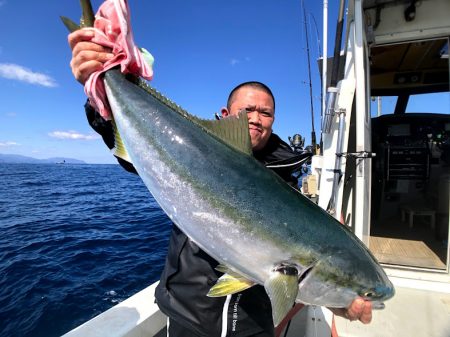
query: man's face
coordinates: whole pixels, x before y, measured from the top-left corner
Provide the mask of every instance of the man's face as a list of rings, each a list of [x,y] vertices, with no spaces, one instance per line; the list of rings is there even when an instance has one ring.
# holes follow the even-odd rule
[[[238,115],[240,111],[245,110],[247,111],[252,148],[255,151],[263,149],[267,143],[272,131],[272,126],[274,122],[274,103],[271,96],[262,90],[250,87],[242,87],[237,91],[229,109],[223,108],[221,114],[225,117],[229,115]]]

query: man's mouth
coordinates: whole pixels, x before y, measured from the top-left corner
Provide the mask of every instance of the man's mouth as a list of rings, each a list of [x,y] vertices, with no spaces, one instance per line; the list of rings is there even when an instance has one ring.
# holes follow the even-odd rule
[[[262,129],[255,127],[249,127],[249,131],[252,133],[262,133]]]

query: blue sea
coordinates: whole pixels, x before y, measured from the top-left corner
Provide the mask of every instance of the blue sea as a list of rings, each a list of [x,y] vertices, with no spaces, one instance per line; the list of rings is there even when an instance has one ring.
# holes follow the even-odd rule
[[[138,176],[127,172],[117,165],[27,164],[0,164],[0,337],[44,337],[60,336],[146,287],[158,279],[162,269],[167,249],[170,221],[160,209]]]

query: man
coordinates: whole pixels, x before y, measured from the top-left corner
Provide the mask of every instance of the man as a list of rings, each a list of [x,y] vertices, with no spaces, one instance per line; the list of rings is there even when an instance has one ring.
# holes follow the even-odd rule
[[[255,286],[238,294],[230,295],[225,298],[212,298],[205,296],[221,274],[215,269],[218,263],[203,251],[174,225],[170,240],[168,256],[155,296],[160,309],[169,316],[168,332],[171,337],[180,336],[242,336],[269,337],[274,335],[270,301],[262,286]],[[236,115],[243,110],[247,112],[252,147],[255,158],[266,165],[295,157],[294,153],[287,144],[271,131],[275,118],[275,100],[269,88],[260,82],[245,82],[231,91],[226,107],[221,110],[222,116]],[[93,36],[89,30],[79,30],[70,34],[68,38],[72,53],[71,68],[76,79],[83,85],[93,72],[102,69],[102,64],[114,56],[108,50],[90,41]],[[358,319],[364,323],[369,323],[371,319],[371,303],[357,298],[348,309],[332,310],[337,314],[352,320]],[[94,129],[101,134],[105,142],[111,149],[113,145],[111,123],[104,120],[88,103],[86,109],[89,122]],[[292,182],[292,169],[283,167],[273,170],[288,182]],[[134,168],[118,160],[128,170],[134,172]]]

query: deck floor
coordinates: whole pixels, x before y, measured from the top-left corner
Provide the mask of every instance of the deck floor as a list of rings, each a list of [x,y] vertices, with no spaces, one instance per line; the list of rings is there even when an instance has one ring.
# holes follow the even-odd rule
[[[445,263],[422,241],[409,240],[390,238],[371,236],[370,239],[370,249],[381,263],[427,268],[438,269],[445,269],[446,267]]]
[[[437,241],[433,231],[430,227],[426,220],[417,221],[413,228],[409,228],[407,223],[401,221],[400,216],[387,219],[384,221],[373,225],[369,245],[371,251],[381,263],[423,268],[440,269],[446,269],[447,247],[447,243]]]

